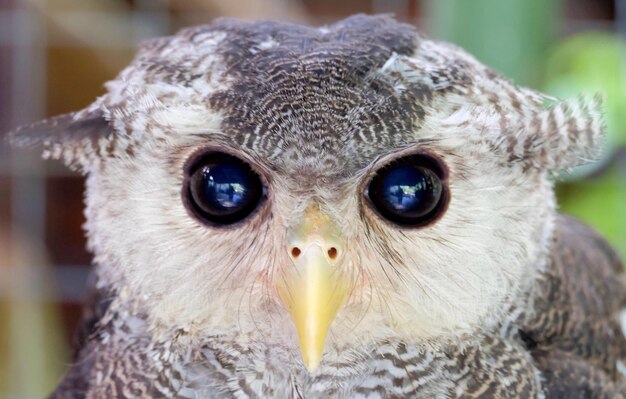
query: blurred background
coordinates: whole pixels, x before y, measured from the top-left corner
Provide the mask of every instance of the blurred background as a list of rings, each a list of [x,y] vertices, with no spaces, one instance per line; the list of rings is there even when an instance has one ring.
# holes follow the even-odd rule
[[[564,98],[583,91],[606,92],[608,139],[603,160],[592,167],[576,170],[560,178],[558,193],[562,210],[580,217],[604,233],[626,259],[626,0],[205,0],[0,0],[0,138],[15,126],[84,107],[104,91],[102,86],[129,62],[140,40],[174,33],[181,27],[208,22],[217,16],[282,19],[322,25],[355,13],[393,13],[431,36],[458,43],[486,63],[520,83]],[[0,139],[0,398],[41,398],[49,392],[63,374],[69,362],[71,336],[78,320],[91,258],[84,248],[82,203],[83,179],[56,162],[40,162],[38,154],[10,151]]]

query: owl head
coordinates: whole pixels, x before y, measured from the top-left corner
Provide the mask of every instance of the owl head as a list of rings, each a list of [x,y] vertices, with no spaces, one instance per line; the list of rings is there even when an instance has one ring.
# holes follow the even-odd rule
[[[222,19],[143,44],[133,62],[106,86],[108,92],[85,109],[16,130],[12,137],[18,145],[42,145],[45,157],[59,159],[86,175],[86,228],[101,284],[115,290],[118,306],[145,316],[153,334],[184,330],[192,337],[243,335],[262,341],[299,346],[306,366],[313,370],[327,353],[391,338],[437,345],[501,325],[547,259],[556,208],[550,176],[593,158],[603,130],[597,98],[560,101],[515,85],[453,45],[423,38],[412,27],[385,16],[355,16],[326,27],[316,28],[278,22],[250,22]]]

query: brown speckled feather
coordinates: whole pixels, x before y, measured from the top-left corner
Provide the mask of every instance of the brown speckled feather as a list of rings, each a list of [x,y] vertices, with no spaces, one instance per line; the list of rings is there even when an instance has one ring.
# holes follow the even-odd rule
[[[617,254],[601,236],[582,223],[572,218],[560,215],[558,219],[549,268],[539,279],[531,297],[534,308],[523,316],[520,328],[531,347],[531,352],[537,366],[542,372],[547,397],[625,397],[620,395],[626,395],[626,387],[623,373],[626,360],[626,343],[620,320],[621,313],[626,309],[626,284],[622,274],[623,266]]]

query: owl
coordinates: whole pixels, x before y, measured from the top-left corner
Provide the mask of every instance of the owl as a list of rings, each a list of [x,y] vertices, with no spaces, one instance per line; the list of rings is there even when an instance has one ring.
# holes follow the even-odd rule
[[[590,228],[557,212],[552,182],[558,173],[594,159],[603,135],[600,97],[559,100],[516,85],[454,45],[428,39],[392,17],[358,15],[324,27],[222,19],[142,44],[134,61],[106,86],[107,92],[87,108],[15,130],[11,135],[15,145],[40,147],[46,158],[59,159],[86,176],[86,233],[95,268],[73,364],[51,398],[626,398],[626,288],[617,254]]]

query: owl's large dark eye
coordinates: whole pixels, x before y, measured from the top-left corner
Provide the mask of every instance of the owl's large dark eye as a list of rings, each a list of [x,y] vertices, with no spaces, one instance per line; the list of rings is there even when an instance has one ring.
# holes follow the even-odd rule
[[[445,184],[442,180],[443,172],[435,160],[423,155],[412,155],[395,161],[381,168],[371,181],[367,191],[367,195],[374,207],[382,217],[400,225],[416,227],[425,225],[432,221],[445,210],[447,196]]]
[[[223,225],[235,223],[245,218],[255,210],[264,196],[263,185],[260,178],[247,163],[233,156],[224,153],[214,152],[205,155],[190,168],[186,196],[186,200],[196,216],[214,224]]]

